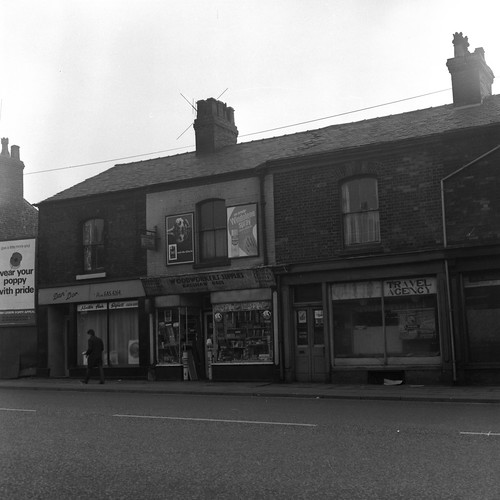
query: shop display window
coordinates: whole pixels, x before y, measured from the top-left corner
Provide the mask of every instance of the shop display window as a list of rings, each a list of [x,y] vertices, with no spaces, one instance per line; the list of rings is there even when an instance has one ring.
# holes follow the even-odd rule
[[[273,360],[273,346],[271,309],[270,303],[261,305],[259,309],[220,311],[214,309],[215,329],[215,363],[222,363],[268,362]]]
[[[489,283],[466,282],[465,287],[465,309],[467,328],[469,350],[469,358],[471,362],[482,362],[486,363],[491,362],[498,363],[500,359],[500,282],[497,281]]]
[[[199,311],[186,307],[176,307],[157,310],[157,362],[159,365],[178,364],[182,364],[182,352],[186,346],[196,347],[196,337],[199,327]]]
[[[139,359],[138,300],[116,302],[84,304],[77,306],[77,352],[80,357],[78,365],[84,365],[87,361],[81,353],[87,350],[88,342],[87,330],[93,329],[97,336],[101,338],[104,344],[103,361],[104,366],[116,366],[139,365]]]
[[[440,355],[438,328],[436,284],[434,277],[380,282],[369,282],[349,283],[332,285],[334,333],[334,348],[336,357],[415,357],[420,356],[431,357]]]

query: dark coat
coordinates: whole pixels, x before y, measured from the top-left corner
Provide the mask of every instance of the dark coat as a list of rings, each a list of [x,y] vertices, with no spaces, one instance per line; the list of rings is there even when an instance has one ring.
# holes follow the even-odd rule
[[[90,368],[96,366],[102,365],[102,355],[104,348],[103,341],[99,338],[94,335],[90,335],[88,341],[88,348],[85,353],[88,357],[88,367]]]

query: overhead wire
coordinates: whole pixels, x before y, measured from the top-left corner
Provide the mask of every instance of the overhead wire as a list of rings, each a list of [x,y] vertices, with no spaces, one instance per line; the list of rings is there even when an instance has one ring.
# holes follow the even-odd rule
[[[427,96],[448,91],[452,89],[447,88],[410,97],[384,103],[357,109],[320,118],[300,122],[250,133],[240,135],[239,137],[246,137],[279,130],[326,120],[338,117],[378,108],[381,107]],[[189,145],[181,147],[129,156],[110,159],[87,163],[69,166],[23,173],[25,175],[30,175],[70,169],[124,160],[179,150],[193,147],[193,145]],[[192,107],[192,104],[181,94],[181,95]],[[191,125],[180,135],[182,136],[192,125]]]

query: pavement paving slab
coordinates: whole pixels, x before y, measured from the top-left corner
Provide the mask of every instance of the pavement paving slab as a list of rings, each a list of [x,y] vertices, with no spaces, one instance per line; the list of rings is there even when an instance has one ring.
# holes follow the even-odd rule
[[[287,397],[341,399],[385,400],[470,403],[500,403],[500,386],[453,386],[423,385],[369,385],[286,383],[235,382],[185,381],[159,381],[111,379],[101,386],[97,380],[91,380],[88,385],[81,384],[80,380],[72,378],[47,378],[25,377],[16,379],[0,379],[0,389],[19,389],[69,391],[131,392],[138,393],[142,392],[162,394],[183,394],[268,397]]]

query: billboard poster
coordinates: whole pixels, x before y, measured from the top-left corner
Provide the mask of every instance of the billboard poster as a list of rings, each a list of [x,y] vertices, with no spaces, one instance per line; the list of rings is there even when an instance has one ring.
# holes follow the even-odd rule
[[[35,324],[35,239],[24,239],[26,240],[4,241],[0,242],[0,325],[12,324],[16,325]]]
[[[194,262],[193,213],[187,213],[178,215],[166,216],[167,254],[167,265],[190,263]]]
[[[258,239],[257,216],[257,204],[246,204],[227,208],[228,254],[229,258],[249,257],[258,255]]]

